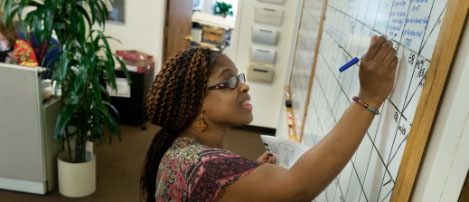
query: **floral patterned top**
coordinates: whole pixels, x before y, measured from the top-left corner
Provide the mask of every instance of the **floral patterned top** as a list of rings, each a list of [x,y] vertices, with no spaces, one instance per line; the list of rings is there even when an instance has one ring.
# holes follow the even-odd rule
[[[185,201],[211,201],[215,200],[219,192],[225,187],[235,182],[255,169],[260,163],[254,162],[242,157],[236,155],[229,151],[210,147],[202,145],[193,138],[189,137],[184,137],[175,139],[173,144],[164,155],[158,168],[157,177],[155,198],[157,202],[174,201],[180,202]]]
[[[30,44],[25,41],[18,39],[14,45],[13,54],[12,54],[15,59],[16,57],[16,64],[20,65],[31,66],[37,66],[38,62],[35,54]]]

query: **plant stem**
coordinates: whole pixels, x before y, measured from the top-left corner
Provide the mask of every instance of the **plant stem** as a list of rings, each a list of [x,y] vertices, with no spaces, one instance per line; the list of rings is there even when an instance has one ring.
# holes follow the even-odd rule
[[[86,139],[88,134],[86,130],[82,136],[83,140],[82,138],[82,145],[83,147],[81,151],[82,151],[82,162],[85,162],[86,160]]]
[[[66,150],[67,149],[68,151],[68,159],[69,161],[72,160],[73,156],[72,158],[72,153],[70,143],[70,138],[68,130],[68,127],[65,128],[66,132],[65,140],[67,144]]]
[[[73,161],[74,163],[78,163],[79,161],[79,157],[80,145],[79,141],[80,141],[77,137],[75,140],[75,153]],[[78,129],[78,126],[76,131],[78,135],[79,134],[81,133],[80,129]]]

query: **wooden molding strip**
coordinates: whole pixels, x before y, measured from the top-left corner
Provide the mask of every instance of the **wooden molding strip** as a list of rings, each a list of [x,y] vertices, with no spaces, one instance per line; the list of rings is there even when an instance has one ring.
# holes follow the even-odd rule
[[[303,113],[302,120],[301,130],[299,136],[299,142],[301,142],[303,137],[304,127],[307,116],[307,112],[309,107],[309,102],[311,94],[313,79],[314,81],[314,75],[316,67],[318,54],[319,52],[320,44],[322,36],[323,31],[323,27],[327,8],[328,0],[324,0],[321,17],[320,21],[320,25],[316,42],[316,44],[314,56],[311,73],[310,72],[310,77],[308,85],[308,89],[305,104],[305,108]]]
[[[465,21],[469,6],[469,0],[448,0],[447,9],[434,51],[421,95],[413,122],[400,166],[396,183],[391,198],[391,202],[402,202],[409,201],[417,175],[419,171],[420,165],[427,142],[439,104],[440,100],[448,75]]]

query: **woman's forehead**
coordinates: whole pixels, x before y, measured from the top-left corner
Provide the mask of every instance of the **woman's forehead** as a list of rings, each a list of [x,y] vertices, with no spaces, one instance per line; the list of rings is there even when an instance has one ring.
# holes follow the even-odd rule
[[[212,76],[217,77],[222,77],[228,74],[231,75],[237,75],[238,71],[236,67],[233,63],[227,56],[221,55],[215,62],[214,67],[215,67],[213,72],[212,75]]]

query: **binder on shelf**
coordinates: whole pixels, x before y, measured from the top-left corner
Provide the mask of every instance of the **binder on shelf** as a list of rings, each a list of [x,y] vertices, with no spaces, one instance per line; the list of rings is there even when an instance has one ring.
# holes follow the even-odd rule
[[[279,32],[278,29],[266,28],[258,26],[253,26],[252,33],[252,41],[256,43],[259,43],[271,45],[275,45],[277,44]]]
[[[274,67],[271,65],[259,63],[251,63],[251,64],[248,69],[247,77],[249,81],[264,82],[270,83],[273,81],[274,71]]]
[[[270,64],[275,64],[276,50],[272,48],[267,48],[255,46],[252,46],[251,49],[250,58],[251,56],[251,61],[254,62]]]
[[[257,0],[260,2],[270,3],[279,4],[284,4],[285,0]]]
[[[262,23],[276,25],[281,25],[283,17],[283,12],[285,11],[277,9],[260,7],[256,7],[255,10],[255,22],[258,23]]]

